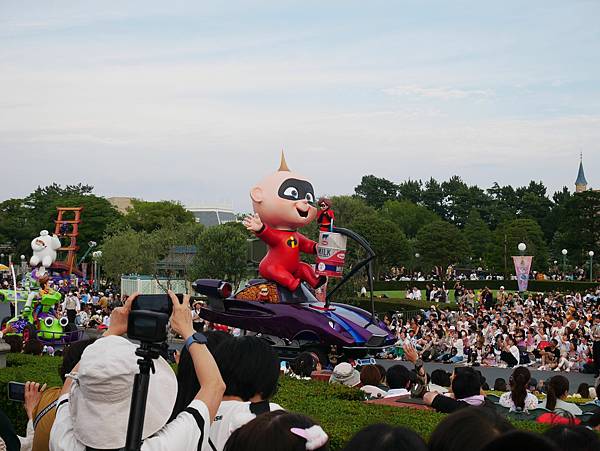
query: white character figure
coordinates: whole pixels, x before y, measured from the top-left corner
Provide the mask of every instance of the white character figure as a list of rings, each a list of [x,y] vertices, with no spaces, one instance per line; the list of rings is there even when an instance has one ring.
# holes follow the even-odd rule
[[[55,235],[50,236],[48,230],[42,230],[39,237],[35,238],[31,243],[31,247],[33,251],[33,255],[30,260],[30,265],[34,267],[40,265],[43,267],[38,271],[38,275],[42,275],[46,272],[46,268],[50,267],[56,259],[57,255],[57,250],[61,247],[61,243],[58,237]]]

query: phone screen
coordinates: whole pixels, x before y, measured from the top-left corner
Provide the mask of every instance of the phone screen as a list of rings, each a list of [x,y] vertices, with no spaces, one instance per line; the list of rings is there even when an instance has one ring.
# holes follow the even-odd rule
[[[8,383],[8,396],[9,400],[20,402],[24,402],[24,398],[25,384],[23,383],[12,381]]]

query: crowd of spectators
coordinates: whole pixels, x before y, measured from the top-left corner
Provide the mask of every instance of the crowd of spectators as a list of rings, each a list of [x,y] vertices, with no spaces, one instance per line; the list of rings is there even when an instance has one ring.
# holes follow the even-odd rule
[[[424,361],[433,361],[471,365],[510,367],[521,365],[534,366],[540,369],[560,371],[578,371],[597,374],[600,367],[600,313],[597,309],[597,303],[600,298],[600,287],[581,293],[564,293],[560,292],[532,293],[522,296],[517,292],[509,292],[502,287],[495,292],[486,288],[477,293],[457,282],[454,287],[454,296],[457,301],[456,310],[451,310],[449,304],[440,302],[447,298],[449,291],[443,287],[438,288],[434,286],[424,294],[432,301],[431,307],[405,318],[403,313],[391,313],[384,316],[384,320],[397,337],[396,346],[385,354],[388,358],[404,359],[403,345],[408,343],[414,346]],[[408,290],[416,295],[420,290]]]
[[[478,267],[467,269],[460,269],[453,266],[449,266],[445,268],[437,266],[430,272],[422,272],[417,270],[411,271],[404,267],[396,268],[392,268],[389,273],[384,275],[383,279],[386,281],[439,281],[443,280],[454,281],[463,281],[468,280],[475,281],[516,280],[516,276],[512,273],[507,279],[503,273],[497,273],[486,271],[482,267]],[[575,266],[567,271],[563,270],[557,263],[548,268],[547,272],[532,271],[528,277],[532,280],[567,281],[589,281],[589,274],[584,267]]]

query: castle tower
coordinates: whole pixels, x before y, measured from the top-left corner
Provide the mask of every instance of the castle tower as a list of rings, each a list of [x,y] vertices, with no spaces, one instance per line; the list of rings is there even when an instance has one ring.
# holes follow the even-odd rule
[[[587,189],[587,181],[585,177],[582,160],[582,153],[580,156],[580,162],[578,174],[577,178],[575,182],[576,192],[577,193],[585,192]]]

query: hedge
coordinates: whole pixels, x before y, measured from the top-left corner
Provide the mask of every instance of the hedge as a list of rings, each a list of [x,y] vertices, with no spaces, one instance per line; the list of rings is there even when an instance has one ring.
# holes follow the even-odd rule
[[[427,439],[439,422],[444,418],[443,414],[430,411],[368,404],[362,402],[363,394],[359,390],[339,385],[331,385],[325,382],[297,380],[287,377],[281,377],[279,385],[279,389],[274,400],[287,410],[301,413],[310,416],[320,423],[330,436],[330,443],[332,451],[339,450],[357,431],[370,424],[383,422],[395,425],[401,425],[412,429]],[[0,384],[5,387],[8,381],[14,380],[20,382],[33,380],[53,386],[62,384],[57,373],[61,358],[10,354],[8,358],[8,368],[0,370]],[[2,390],[0,397],[0,407],[9,417],[19,433],[24,434],[26,422],[26,416],[21,404],[7,401],[7,390]],[[534,431],[543,431],[547,426],[528,421],[514,421],[518,428]]]
[[[528,291],[543,292],[554,291],[571,292],[583,292],[591,288],[596,288],[599,284],[595,282],[549,281],[545,281],[529,280]],[[405,291],[408,286],[420,289],[425,289],[426,284],[440,286],[442,282],[438,280],[433,281],[374,281],[374,291],[396,291],[400,290]],[[479,280],[473,281],[467,280],[461,282],[464,287],[478,290],[486,287],[496,290],[503,286],[508,290],[513,291],[518,291],[517,280]],[[454,281],[446,281],[446,287],[450,289],[454,287]]]
[[[382,298],[376,297],[374,301],[375,307],[375,311],[380,313],[394,311],[407,311],[425,309],[429,309],[434,304],[439,308],[445,310],[457,310],[457,304],[453,303],[437,303],[430,301],[416,301],[398,298]],[[346,303],[357,306],[370,312],[371,310],[371,303],[369,299],[361,298],[346,300]]]

